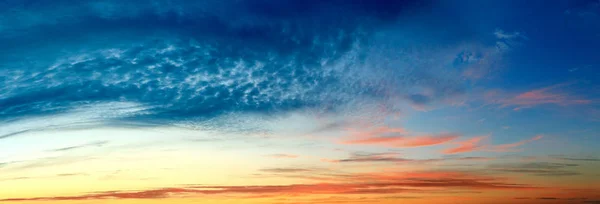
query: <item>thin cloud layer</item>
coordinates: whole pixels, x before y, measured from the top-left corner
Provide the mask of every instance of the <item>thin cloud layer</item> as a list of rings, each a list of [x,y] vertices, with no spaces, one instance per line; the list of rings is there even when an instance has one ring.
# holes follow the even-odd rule
[[[444,150],[443,153],[448,154],[453,154],[470,152],[477,151],[505,152],[519,151],[515,148],[523,145],[543,138],[543,135],[538,135],[530,139],[521,141],[514,143],[496,145],[492,145],[482,144],[482,142],[490,136],[482,136],[474,137],[470,139],[463,141],[457,142],[458,146],[457,147]]]
[[[593,101],[580,96],[577,96],[564,91],[565,87],[573,84],[565,83],[532,90],[512,95],[503,94],[496,91],[490,91],[485,96],[485,100],[489,103],[497,104],[501,107],[511,107],[514,111],[541,105],[550,104],[562,106],[583,105],[592,103]]]
[[[449,142],[459,137],[459,134],[452,134],[444,133],[436,135],[412,135],[404,129],[400,128],[389,128],[384,126],[375,128],[371,131],[366,131],[350,130],[351,135],[350,137],[355,139],[350,139],[342,141],[343,144],[360,145],[376,145],[392,147],[417,147],[437,145]]]

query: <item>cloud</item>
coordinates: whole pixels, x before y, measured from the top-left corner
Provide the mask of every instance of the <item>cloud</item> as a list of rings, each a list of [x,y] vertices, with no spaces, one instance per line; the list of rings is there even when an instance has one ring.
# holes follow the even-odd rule
[[[288,154],[271,154],[266,156],[269,156],[267,157],[280,158],[296,158],[300,157],[298,155]]]
[[[307,172],[312,171],[311,169],[301,168],[269,168],[267,169],[260,169],[260,171],[272,173],[292,173]]]
[[[60,151],[66,151],[78,149],[89,147],[99,147],[103,146],[109,142],[107,141],[96,141],[98,142],[94,142],[80,145],[72,146],[61,148],[50,150],[51,151],[59,152]]]
[[[382,127],[378,127],[371,130],[361,131],[350,129],[352,139],[347,139],[342,141],[343,144],[362,145],[378,145],[392,147],[416,147],[436,145],[446,143],[459,137],[459,134],[444,133],[436,135],[410,135],[405,129],[399,128],[391,128],[383,126]]]
[[[441,144],[448,142],[460,136],[453,134],[439,134],[441,135],[423,136],[401,137],[375,137],[363,139],[350,140],[342,142],[345,144],[356,144],[377,145],[393,147],[414,147],[429,146]]]
[[[91,103],[79,104],[70,110],[60,111],[52,115],[38,115],[30,117],[24,117],[21,115],[15,119],[9,120],[4,120],[0,125],[0,139],[5,139],[21,135],[50,130],[80,128],[87,128],[98,125],[110,125],[132,127],[137,127],[136,123],[122,122],[115,124],[106,122],[122,118],[133,117],[145,114],[148,108],[136,103],[124,102],[89,102]]]
[[[350,162],[402,162],[413,161],[410,159],[401,158],[397,157],[400,153],[353,153],[350,158],[337,160],[327,160],[330,162],[343,162],[341,163]]]
[[[567,93],[568,92],[561,90],[572,84],[566,83],[565,83],[555,85],[515,94],[509,94],[491,91],[487,93],[484,99],[489,103],[498,105],[501,107],[511,107],[515,110],[519,110],[545,104],[550,104],[562,106],[578,105],[591,104],[592,100],[587,99]]]
[[[574,201],[583,201],[579,203],[586,203],[585,201],[589,199],[590,198],[580,197],[573,197],[569,198],[559,197],[538,197],[534,199],[541,200],[559,200],[564,201],[570,203],[574,203]]]
[[[15,161],[7,163],[7,170],[17,171],[21,171],[26,169],[39,168],[44,167],[55,166],[69,164],[92,160],[97,158],[85,156],[60,156],[58,157],[46,157],[37,159],[20,161]]]
[[[394,136],[406,134],[409,132],[403,128],[396,128],[385,126],[380,126],[374,128],[372,127],[365,130],[352,129],[352,128],[348,129],[352,136],[361,138],[363,137],[384,136]]]
[[[489,135],[485,136],[481,136],[472,138],[464,141],[456,142],[458,145],[458,147],[443,150],[443,153],[448,154],[453,154],[469,152],[476,151],[482,151],[501,152],[505,152],[518,151],[515,148],[523,145],[527,143],[541,139],[544,135],[538,135],[530,139],[521,141],[514,143],[495,145],[489,145],[481,144],[481,142],[489,137]]]
[[[494,33],[494,34],[497,39],[504,40],[511,40],[519,38],[524,38],[526,37],[519,32],[507,33],[504,31],[500,29],[496,29],[496,30]]]
[[[479,144],[481,140],[482,140],[488,137],[489,136],[478,136],[480,137],[475,137],[465,141],[457,142],[455,143],[459,144],[459,146],[454,148],[444,150],[443,153],[448,154],[452,154],[468,152],[475,151],[481,149],[482,145]]]
[[[422,164],[434,162],[460,161],[486,161],[493,160],[493,158],[485,157],[470,157],[448,158],[422,159],[412,159],[393,156],[385,153],[379,154],[373,154],[369,156],[358,156],[354,155],[349,158],[336,160],[328,159],[323,159],[320,161],[335,163],[339,163],[362,162],[381,162],[402,163],[409,163]]]
[[[113,191],[96,193],[77,196],[48,197],[22,198],[16,198],[2,199],[1,201],[7,202],[14,201],[12,202],[27,201],[56,201],[79,200],[104,199],[151,199],[166,198],[173,194],[180,194],[197,192],[193,190],[181,188],[166,188],[162,189],[150,190],[145,191],[129,192]]]
[[[458,172],[381,172],[377,173],[367,173],[338,176],[344,182],[334,183],[325,183],[278,185],[243,186],[193,185],[182,187],[156,189],[136,191],[116,191],[98,192],[74,196],[19,198],[9,198],[0,200],[4,202],[33,201],[55,201],[78,200],[119,199],[160,199],[174,197],[206,195],[261,195],[265,196],[298,195],[344,195],[395,194],[409,192],[444,192],[445,189],[460,188],[484,190],[499,190],[536,189],[537,187],[527,185],[511,183],[490,177],[484,177]]]
[[[84,104],[95,102],[129,102],[151,107],[144,119],[161,121],[188,118],[204,119],[231,112],[276,112],[343,102],[365,97],[384,98],[379,90],[386,87],[370,83],[371,79],[356,77],[358,67],[347,65],[357,63],[356,56],[369,50],[357,50],[357,44],[366,43],[365,39],[392,22],[407,8],[421,5],[391,2],[383,6],[365,1],[353,3],[338,1],[334,4],[318,1],[303,2],[291,0],[285,3],[245,1],[227,2],[213,1],[198,3],[177,0],[165,5],[143,5],[107,0],[100,3],[65,3],[27,5],[11,3],[4,5],[8,10],[1,11],[3,32],[15,34],[1,36],[0,40],[12,54],[1,59],[11,68],[0,71],[0,76],[8,76],[0,85],[0,107],[0,119],[61,113]],[[34,54],[37,61],[26,69],[20,68],[23,56]],[[45,39],[54,38],[37,47],[26,42],[32,39]],[[84,34],[90,37],[85,39],[74,37],[75,33]],[[58,47],[66,52],[46,52]],[[101,43],[93,43],[91,39],[103,39]],[[61,32],[66,26],[74,32]],[[32,31],[22,33],[22,28]],[[167,33],[154,35],[155,31]],[[122,30],[113,34],[111,30]],[[362,80],[366,86],[360,86]]]
[[[554,156],[552,158],[558,159],[560,160],[575,161],[579,161],[596,162],[600,162],[600,158],[590,157],[574,157],[558,156]]]
[[[63,177],[82,176],[86,176],[89,174],[83,173],[61,173],[63,174],[59,174],[47,176],[43,176],[27,177],[18,177],[6,178],[0,179],[0,181],[20,180],[33,179],[41,179],[50,178]]]
[[[415,105],[419,106],[423,106],[428,104],[431,102],[431,98],[429,96],[422,94],[412,94],[407,96],[407,99]]]
[[[542,136],[544,135],[536,135],[536,136],[530,139],[521,141],[514,143],[498,145],[495,145],[487,147],[486,151],[502,152],[515,151],[514,148],[520,146],[521,146],[527,143],[538,140],[544,137]]]
[[[581,175],[581,173],[571,171],[551,170],[544,170],[524,169],[503,169],[500,168],[496,169],[492,169],[495,171],[505,172],[509,173],[530,174],[537,176],[546,176],[550,177],[563,176],[570,176]]]
[[[581,173],[574,171],[564,169],[574,167],[580,166],[577,164],[561,163],[539,162],[533,162],[531,163],[520,163],[498,164],[490,165],[488,170],[493,171],[512,173],[527,174],[538,176],[569,176],[580,175]]]
[[[419,159],[412,159],[400,157],[400,154],[395,152],[377,153],[372,153],[356,152],[351,154],[349,158],[335,160],[329,159],[321,159],[325,162],[338,163],[365,162],[379,162],[402,163],[414,163],[418,164],[435,162],[458,161],[487,161],[492,160],[495,158],[485,157],[467,157],[445,158]]]
[[[424,106],[458,97],[466,92],[462,78],[462,68],[450,72],[454,57],[463,52],[475,53],[460,62],[468,67],[480,59],[495,58],[484,53],[493,53],[494,47],[465,38],[464,29],[451,26],[454,21],[446,16],[432,21],[434,27],[441,26],[447,29],[444,35],[428,28],[411,29],[420,27],[402,19],[422,15],[414,11],[428,8],[431,3],[388,2],[384,5],[368,1],[294,1],[279,2],[242,0],[230,2],[214,1],[196,3],[179,0],[147,5],[111,0],[94,3],[58,1],[54,3],[26,4],[7,3],[1,12],[3,34],[0,38],[7,54],[1,57],[3,68],[0,72],[0,98],[0,120],[27,119],[59,115],[87,105],[101,103],[128,103],[138,105],[141,109],[127,115],[93,118],[83,117],[76,121],[60,121],[72,125],[78,122],[110,123],[131,122],[165,125],[209,126],[216,129],[232,129],[236,124],[208,123],[216,118],[247,114],[272,115],[307,109],[320,112],[354,114],[367,103],[381,104],[397,111],[398,100]],[[460,45],[446,39],[465,40]],[[476,67],[488,67],[491,63],[479,63]],[[437,42],[434,47],[427,44],[433,41]],[[52,52],[59,49],[65,52]]]
[[[535,198],[525,197],[518,197],[513,199],[524,200],[536,199],[539,200],[562,200],[569,203],[574,203],[574,201],[583,201],[580,203],[588,203],[585,201],[591,198],[579,197],[566,197],[568,198],[560,197],[539,197]]]
[[[20,130],[22,131],[18,131],[5,134],[4,135],[0,135],[0,139],[3,139],[11,137],[22,134],[32,131],[30,130]]]
[[[459,160],[474,161],[486,161],[493,160],[496,158],[488,157],[460,157],[455,159]]]

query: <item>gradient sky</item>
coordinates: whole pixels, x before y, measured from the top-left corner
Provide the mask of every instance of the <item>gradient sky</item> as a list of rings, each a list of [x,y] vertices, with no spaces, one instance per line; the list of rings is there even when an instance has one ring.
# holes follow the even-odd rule
[[[485,1],[473,0],[443,1],[343,0],[237,0],[67,1],[1,0],[0,5],[0,204],[79,204],[248,203],[253,204],[340,203],[600,203],[600,0],[548,1]]]

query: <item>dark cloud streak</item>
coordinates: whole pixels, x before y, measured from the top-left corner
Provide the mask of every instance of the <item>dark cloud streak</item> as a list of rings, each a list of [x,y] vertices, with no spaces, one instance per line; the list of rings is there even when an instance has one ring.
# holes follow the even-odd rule
[[[59,152],[63,151],[67,151],[84,148],[91,147],[100,147],[105,145],[108,144],[108,141],[96,141],[98,142],[93,142],[85,144],[80,145],[72,146],[61,148],[51,150],[49,151]]]

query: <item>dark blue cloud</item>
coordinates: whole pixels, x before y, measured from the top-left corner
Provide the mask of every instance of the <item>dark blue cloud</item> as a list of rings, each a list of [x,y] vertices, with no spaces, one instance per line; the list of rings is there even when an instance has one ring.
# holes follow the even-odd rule
[[[0,55],[0,121],[8,122],[32,117],[70,113],[78,107],[92,107],[97,104],[132,103],[143,107],[136,113],[108,117],[84,118],[97,124],[97,120],[104,120],[103,124],[160,124],[191,120],[204,121],[230,113],[250,113],[269,114],[308,108],[321,111],[333,111],[337,108],[364,109],[365,104],[372,101],[393,107],[401,99],[417,104],[428,104],[464,93],[465,89],[459,76],[469,63],[457,69],[446,69],[452,66],[453,60],[444,61],[446,54],[457,56],[458,52],[469,53],[468,49],[445,49],[458,45],[456,41],[467,32],[461,28],[455,28],[447,22],[456,21],[456,15],[438,16],[418,12],[434,8],[432,2],[416,1],[366,0],[294,1],[154,1],[147,3],[104,0],[91,2],[71,1],[5,1],[0,10],[0,42],[3,46]],[[447,28],[447,33],[441,34],[436,31],[439,26]],[[425,94],[413,91],[413,87],[429,91]],[[443,9],[435,8],[444,14],[452,14]],[[17,127],[16,132],[30,130]],[[414,19],[427,25],[416,25]]]
[[[409,95],[408,98],[412,103],[419,105],[425,105],[429,103],[430,99],[430,98],[424,95],[420,94],[411,94],[413,95]]]
[[[66,1],[45,2],[29,1],[8,1],[3,7],[6,21],[1,22],[3,31],[0,40],[4,45],[0,83],[4,85],[0,99],[0,118],[7,119],[17,117],[64,112],[74,107],[96,102],[111,101],[138,102],[152,107],[152,117],[177,119],[194,116],[211,116],[230,111],[273,111],[315,106],[325,103],[336,103],[360,96],[360,92],[378,96],[377,87],[346,83],[343,76],[352,63],[361,63],[360,52],[354,47],[364,44],[367,36],[379,27],[390,23],[407,7],[415,6],[413,2],[391,1],[243,1],[228,3],[217,1],[188,2],[158,1],[148,4],[114,1],[104,1],[89,3]]]

